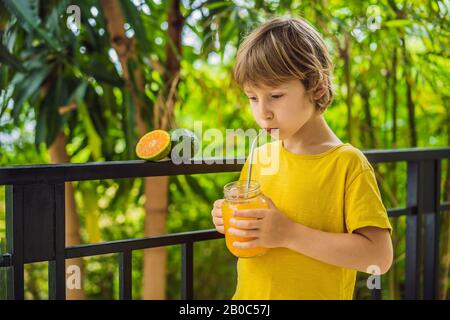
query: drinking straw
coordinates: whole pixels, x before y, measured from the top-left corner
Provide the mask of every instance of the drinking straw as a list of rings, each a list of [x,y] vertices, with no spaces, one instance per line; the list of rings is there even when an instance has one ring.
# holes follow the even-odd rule
[[[252,143],[249,158],[248,171],[246,187],[246,195],[248,195],[248,192],[251,179],[252,167],[253,159],[253,155],[254,149],[258,140],[259,136],[267,130],[261,130],[259,134],[255,137]]]

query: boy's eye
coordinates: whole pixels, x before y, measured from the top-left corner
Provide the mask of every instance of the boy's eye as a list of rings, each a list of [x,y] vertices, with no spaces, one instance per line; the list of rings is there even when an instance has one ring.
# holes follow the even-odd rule
[[[274,99],[278,99],[282,97],[284,95],[272,95],[271,97]],[[254,97],[248,97],[249,101],[250,100],[256,101],[258,99]]]

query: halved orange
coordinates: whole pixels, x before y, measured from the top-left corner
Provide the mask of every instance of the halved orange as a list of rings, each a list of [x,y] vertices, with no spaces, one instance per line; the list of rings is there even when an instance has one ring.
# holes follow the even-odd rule
[[[158,129],[159,130],[154,130],[147,133],[141,137],[136,146],[136,153],[139,158],[146,160],[157,161],[162,159],[168,156],[171,150],[171,139],[170,135],[167,131]]]

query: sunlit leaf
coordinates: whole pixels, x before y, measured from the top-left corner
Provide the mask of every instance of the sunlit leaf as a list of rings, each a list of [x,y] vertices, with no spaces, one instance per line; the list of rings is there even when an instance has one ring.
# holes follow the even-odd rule
[[[395,28],[409,26],[413,24],[413,21],[406,19],[392,19],[394,20],[389,20],[384,23],[384,24],[386,27]]]
[[[84,102],[80,102],[79,105],[80,118],[83,123],[88,137],[89,145],[90,149],[95,160],[99,160],[101,157],[101,146],[102,142],[100,137],[95,129],[91,119],[88,110],[88,106]]]

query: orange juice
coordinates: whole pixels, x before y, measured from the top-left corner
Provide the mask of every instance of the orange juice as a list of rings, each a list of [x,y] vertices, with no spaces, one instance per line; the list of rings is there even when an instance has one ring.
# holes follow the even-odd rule
[[[251,181],[250,186],[247,191],[245,181],[238,181],[227,184],[224,188],[225,194],[225,200],[222,206],[222,212],[224,223],[226,245],[230,252],[236,256],[242,258],[249,258],[265,254],[268,249],[262,247],[248,248],[237,248],[233,246],[233,242],[244,242],[253,240],[256,238],[248,237],[241,237],[228,234],[228,229],[231,227],[238,229],[236,226],[231,226],[229,220],[233,217],[232,213],[235,210],[262,209],[268,208],[267,202],[260,196],[262,195],[259,189],[259,184],[255,181]],[[234,217],[237,220],[254,220],[257,218],[252,218]]]

